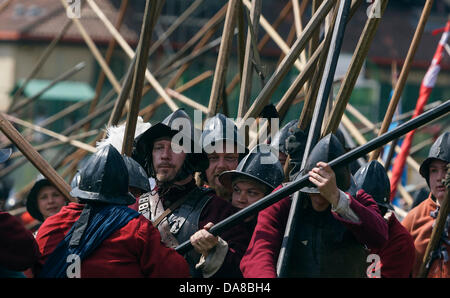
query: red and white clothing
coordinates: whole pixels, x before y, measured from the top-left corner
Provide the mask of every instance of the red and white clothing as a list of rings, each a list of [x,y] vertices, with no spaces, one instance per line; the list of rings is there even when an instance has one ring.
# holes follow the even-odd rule
[[[112,233],[93,253],[81,262],[81,278],[97,278],[101,277],[114,278],[138,278],[148,277],[171,278],[182,278],[189,277],[189,268],[183,257],[174,250],[163,246],[159,233],[146,218],[141,215],[132,219],[126,225]],[[43,265],[48,257],[63,239],[80,216],[85,205],[76,203],[71,203],[61,209],[59,213],[47,218],[40,228],[36,239],[42,256],[39,260],[40,265]],[[35,277],[38,273],[39,267],[35,269]]]

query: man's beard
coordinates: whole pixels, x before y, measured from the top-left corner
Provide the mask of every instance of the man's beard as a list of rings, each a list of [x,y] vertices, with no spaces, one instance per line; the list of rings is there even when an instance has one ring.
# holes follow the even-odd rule
[[[167,165],[171,167],[169,168],[157,169],[156,172],[156,180],[160,182],[165,183],[172,181],[176,177],[177,171],[174,171],[174,167],[171,165]]]
[[[217,187],[216,185],[215,190],[216,194],[221,198],[231,202],[231,200],[232,192],[224,187],[222,186]]]
[[[231,202],[232,191],[229,189],[228,189],[219,182],[214,181],[214,185],[210,185],[210,187],[214,189],[218,197],[219,196],[221,198]],[[214,175],[214,180],[216,180],[218,175]]]

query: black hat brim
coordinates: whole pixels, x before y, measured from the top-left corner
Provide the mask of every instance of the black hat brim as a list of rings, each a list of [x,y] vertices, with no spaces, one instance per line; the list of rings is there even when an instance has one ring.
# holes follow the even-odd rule
[[[170,138],[176,135],[178,131],[172,129],[166,125],[161,123],[157,123],[149,128],[143,133],[136,138],[136,148],[140,151],[146,151],[150,150],[156,140],[164,137],[168,137]]]

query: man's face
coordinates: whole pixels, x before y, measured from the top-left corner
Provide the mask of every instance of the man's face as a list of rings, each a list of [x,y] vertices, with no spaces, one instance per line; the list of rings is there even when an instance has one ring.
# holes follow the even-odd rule
[[[239,162],[239,154],[238,155],[236,145],[233,152],[227,153],[224,147],[223,153],[215,153],[208,154],[209,166],[205,173],[210,187],[215,190],[218,196],[225,199],[231,196],[231,189],[227,189],[219,182],[218,176],[222,173],[226,171],[235,170]]]
[[[59,212],[62,207],[66,205],[66,200],[64,196],[53,186],[43,186],[39,191],[37,197],[37,202],[38,208],[44,219],[45,219]]]
[[[432,193],[437,199],[441,204],[445,196],[445,192],[446,190],[445,186],[442,181],[445,177],[447,170],[447,162],[440,160],[435,160],[431,161],[429,168],[429,180],[430,188]]]
[[[166,138],[162,139],[155,140],[153,147],[152,152],[152,160],[154,169],[156,173],[156,180],[160,182],[169,182],[173,180],[178,172],[181,168],[184,162],[186,155],[186,153],[179,150],[175,150],[180,153],[175,153],[172,149],[172,144],[170,138]]]
[[[261,186],[256,183],[249,181],[239,181],[232,184],[233,186],[232,201],[232,205],[237,208],[242,209],[252,204],[265,196],[265,194]]]

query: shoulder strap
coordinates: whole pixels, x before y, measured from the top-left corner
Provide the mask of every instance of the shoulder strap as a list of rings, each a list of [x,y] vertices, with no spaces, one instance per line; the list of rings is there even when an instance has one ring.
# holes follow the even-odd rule
[[[185,197],[179,200],[178,200],[172,204],[153,222],[153,226],[156,227],[158,226],[161,221],[175,210],[181,205],[189,198],[190,198],[190,195],[186,195]]]

